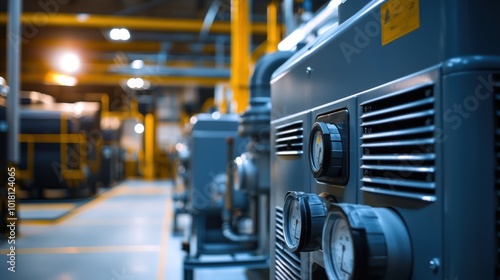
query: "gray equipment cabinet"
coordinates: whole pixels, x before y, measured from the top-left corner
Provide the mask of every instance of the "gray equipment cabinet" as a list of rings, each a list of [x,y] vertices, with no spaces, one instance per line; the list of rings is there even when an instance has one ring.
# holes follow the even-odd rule
[[[273,111],[282,114],[274,114],[271,123],[271,214],[275,221],[271,223],[271,236],[277,236],[271,250],[271,279],[278,279],[499,279],[499,193],[500,102],[500,37],[495,34],[500,28],[500,3],[495,1],[351,1],[347,0],[339,6],[339,25],[304,47],[290,60],[274,73],[271,89]]]

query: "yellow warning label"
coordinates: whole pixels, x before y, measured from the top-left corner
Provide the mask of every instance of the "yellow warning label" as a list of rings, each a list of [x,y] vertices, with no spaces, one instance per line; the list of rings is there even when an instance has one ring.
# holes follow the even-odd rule
[[[419,0],[389,0],[381,6],[381,19],[382,41],[382,45],[385,45],[419,28],[420,24],[419,5]]]

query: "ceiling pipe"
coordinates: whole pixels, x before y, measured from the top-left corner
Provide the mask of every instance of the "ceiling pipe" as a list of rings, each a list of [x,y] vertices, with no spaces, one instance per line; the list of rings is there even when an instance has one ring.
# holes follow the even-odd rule
[[[141,76],[147,78],[147,76],[168,76],[187,77],[210,78],[230,78],[230,73],[229,69],[219,68],[205,68],[201,67],[191,68],[166,67],[150,66],[146,66],[140,69],[134,69],[128,66],[110,66],[109,70],[111,73],[130,74],[128,75]]]
[[[220,1],[218,0],[214,0],[211,4],[206,14],[204,19],[202,28],[200,32],[199,37],[200,41],[204,41],[206,38],[208,34],[220,8]]]
[[[23,13],[21,17],[21,22],[26,25],[29,25],[36,28],[40,28],[46,26],[75,27],[90,28],[108,28],[121,27],[129,29],[159,31],[182,32],[192,32],[197,33],[201,31],[203,26],[203,21],[187,19],[171,19],[159,18],[114,16],[104,15],[74,14],[49,14],[45,16],[41,16],[36,13]],[[213,22],[210,29],[210,33],[223,33],[230,34],[231,30],[231,26],[230,22]],[[267,29],[267,24],[265,23],[254,23],[249,26],[249,30],[254,34],[266,35]],[[8,14],[4,13],[0,13],[0,24],[6,24],[8,20]]]

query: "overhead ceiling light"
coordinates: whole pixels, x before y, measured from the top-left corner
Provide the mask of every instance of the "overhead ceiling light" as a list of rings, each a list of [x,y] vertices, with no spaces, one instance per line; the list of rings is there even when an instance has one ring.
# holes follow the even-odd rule
[[[114,28],[110,31],[109,35],[111,39],[116,41],[121,40],[125,41],[130,39],[130,32],[125,28]]]
[[[57,60],[57,66],[61,72],[66,73],[74,73],[78,70],[80,69],[80,63],[81,65],[80,58],[75,53],[71,52],[64,52],[59,55],[59,56]]]
[[[133,62],[132,60],[131,67],[134,69],[139,69],[143,68],[144,64],[144,61],[142,60],[134,60]]]
[[[130,78],[127,82],[127,86],[132,89],[139,89],[144,88],[145,84],[145,81],[141,78]]]
[[[145,128],[143,124],[141,123],[137,123],[134,127],[134,131],[138,134],[142,134],[144,132]]]

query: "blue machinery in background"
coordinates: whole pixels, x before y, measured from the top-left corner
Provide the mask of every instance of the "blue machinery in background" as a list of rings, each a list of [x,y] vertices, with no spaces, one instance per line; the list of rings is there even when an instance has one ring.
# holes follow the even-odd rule
[[[272,87],[272,110],[283,114],[273,114],[271,150],[271,236],[276,236],[271,252],[271,279],[406,279],[424,280],[439,279],[499,279],[499,157],[500,37],[496,35],[500,29],[499,1],[474,1],[388,0],[384,1],[344,1],[338,8],[339,24],[303,48],[274,74]]]
[[[270,80],[272,73],[293,54],[289,52],[279,52],[262,57],[257,64],[251,79],[249,109],[240,117],[233,114],[221,115],[217,112],[210,114],[201,114],[197,116],[188,141],[189,161],[180,155],[183,174],[190,174],[184,178],[187,189],[187,197],[179,196],[186,206],[182,211],[188,211],[192,217],[192,225],[188,240],[184,248],[188,253],[184,261],[184,279],[194,279],[194,269],[216,267],[241,266],[251,269],[269,269],[269,205],[270,177],[269,168],[270,158],[269,127],[271,111],[270,104]],[[208,261],[199,257],[211,254],[229,254],[234,257],[225,261]],[[183,147],[182,152],[186,153],[187,149]]]

